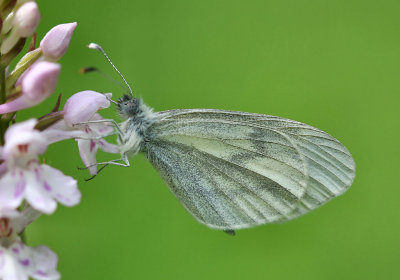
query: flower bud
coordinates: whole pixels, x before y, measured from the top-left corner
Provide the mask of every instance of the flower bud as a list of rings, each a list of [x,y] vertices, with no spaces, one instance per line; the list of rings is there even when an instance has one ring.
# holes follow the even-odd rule
[[[43,54],[47,59],[55,61],[60,59],[66,52],[70,43],[71,38],[76,27],[78,23],[75,22],[71,23],[61,24],[52,28],[45,36],[40,43],[40,47],[42,50]]]
[[[78,92],[69,98],[65,104],[64,109],[64,119],[66,124],[71,127],[75,124],[88,121],[92,118],[99,109],[106,108],[110,106],[110,102],[107,98],[111,98],[111,93],[107,94],[103,94],[93,91],[88,90],[86,91]]]
[[[32,65],[29,71],[23,79],[21,83],[22,87],[22,95],[16,99],[4,104],[0,105],[0,114],[3,114],[13,112],[40,104],[40,103],[51,95],[55,89],[60,71],[60,65],[52,62],[41,61],[36,63]]]
[[[40,19],[40,15],[37,4],[33,1],[29,1],[21,6],[17,11],[13,20],[13,26],[16,31],[20,37],[27,37],[32,35],[36,28],[38,24]]]
[[[61,67],[59,64],[45,61],[41,61],[33,65],[29,72],[26,76],[22,81],[22,88],[24,95],[32,101],[41,102],[52,94],[56,87]]]
[[[21,6],[16,12],[12,20],[12,29],[9,35],[3,40],[0,50],[2,54],[8,53],[16,44],[20,39],[31,36],[35,30],[38,24],[40,19],[40,15],[37,4],[33,1],[29,1]],[[5,29],[9,29],[10,28],[9,24],[6,24]],[[11,16],[6,19],[6,23],[10,21]]]

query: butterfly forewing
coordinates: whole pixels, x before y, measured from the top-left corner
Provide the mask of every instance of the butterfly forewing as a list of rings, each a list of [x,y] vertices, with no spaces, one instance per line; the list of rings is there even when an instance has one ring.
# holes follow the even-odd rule
[[[298,122],[273,116],[217,110],[194,109],[159,112],[157,120],[147,129],[144,147],[150,161],[162,176],[171,190],[190,213],[199,221],[213,228],[224,229],[239,229],[267,223],[284,221],[300,215],[342,193],[350,186],[354,176],[354,162],[347,149],[331,136],[315,128]]]

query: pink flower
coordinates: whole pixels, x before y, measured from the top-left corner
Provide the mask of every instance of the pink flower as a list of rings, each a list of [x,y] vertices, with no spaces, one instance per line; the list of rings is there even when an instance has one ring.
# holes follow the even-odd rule
[[[40,132],[34,129],[37,120],[32,119],[27,121],[13,125],[6,131],[5,138],[5,145],[2,152],[2,159],[7,167],[7,171],[0,180],[0,210],[7,209],[14,209],[19,206],[24,198],[35,209],[46,214],[50,214],[54,212],[57,206],[56,200],[65,206],[73,206],[79,203],[81,195],[77,187],[77,182],[72,177],[66,176],[60,171],[45,164],[39,164],[38,159],[38,155],[44,153],[48,145],[46,137]]]
[[[60,72],[60,65],[56,63],[43,61],[35,63],[30,69],[28,73],[24,76],[21,82],[22,90],[22,95],[14,100],[4,104],[0,104],[0,114],[3,114],[16,111],[34,106],[39,104],[51,95],[54,91],[58,81],[58,77]]]
[[[34,279],[45,280],[53,280],[60,279],[60,274],[56,269],[58,261],[57,255],[45,246],[39,246],[32,248],[27,246],[20,241],[15,241],[7,247],[0,246],[0,278],[6,280],[27,280],[29,276]]]
[[[109,143],[100,137],[110,135],[114,130],[112,124],[107,122],[80,124],[89,121],[98,121],[103,119],[97,112],[100,109],[109,107],[111,94],[103,94],[92,91],[83,91],[75,94],[68,99],[64,107],[64,119],[44,131],[50,143],[70,138],[77,138],[78,146],[82,160],[86,166],[94,165],[88,169],[92,175],[97,173],[96,156],[98,149],[110,153],[119,153],[118,146]]]
[[[37,4],[33,1],[29,1],[21,6],[16,12],[12,20],[12,30],[11,32],[2,43],[1,48],[1,53],[4,54],[8,53],[15,45],[21,37],[25,38],[31,36],[35,30],[38,24],[40,19],[40,15]],[[9,19],[7,19],[5,28],[8,29],[7,22],[9,22]],[[12,16],[12,14],[9,15]]]
[[[44,246],[39,246],[35,248],[31,248],[22,243],[18,236],[32,220],[33,217],[37,216],[34,210],[28,206],[21,213],[10,209],[0,211],[0,279],[8,280],[28,279],[28,277],[35,279],[59,279],[60,275],[56,270],[58,260],[56,255],[51,250]]]
[[[52,28],[45,36],[40,43],[40,47],[45,58],[50,60],[55,61],[59,60],[66,52],[70,43],[71,38],[76,27],[78,23],[74,22],[72,23],[61,24]]]

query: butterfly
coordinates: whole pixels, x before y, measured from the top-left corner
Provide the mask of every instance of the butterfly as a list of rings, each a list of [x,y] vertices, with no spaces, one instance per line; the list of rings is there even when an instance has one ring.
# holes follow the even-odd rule
[[[129,159],[140,152],[144,153],[172,192],[191,215],[199,222],[211,228],[233,233],[237,229],[248,228],[263,224],[284,222],[300,216],[314,209],[345,192],[351,185],[355,176],[355,163],[349,151],[337,140],[325,132],[303,123],[275,116],[213,109],[186,109],[155,112],[141,100],[132,95],[125,95],[116,102],[119,114],[124,121],[116,125],[119,132],[118,141],[125,166],[129,166]],[[104,52],[99,45],[91,46]]]

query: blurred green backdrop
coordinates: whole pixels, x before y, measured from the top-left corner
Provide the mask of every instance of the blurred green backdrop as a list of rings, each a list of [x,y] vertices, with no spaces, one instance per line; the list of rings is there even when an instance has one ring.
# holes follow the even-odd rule
[[[261,226],[253,229],[240,231],[233,237],[198,224],[177,201],[143,156],[132,159],[130,168],[108,167],[94,181],[84,182],[88,174],[75,168],[82,165],[75,142],[71,140],[51,146],[46,154],[46,162],[77,178],[84,197],[80,205],[70,209],[61,206],[53,216],[44,216],[27,229],[27,237],[30,245],[46,244],[59,254],[59,270],[66,279],[398,279],[400,238],[398,161],[399,157],[400,51],[400,2],[396,0],[284,0],[280,1],[254,0],[223,0],[61,1],[39,0],[42,18],[38,31],[39,39],[53,26],[60,23],[78,21],[78,26],[68,53],[62,60],[62,74],[56,92],[63,92],[63,102],[75,92],[88,89],[113,92],[115,98],[121,95],[121,89],[95,74],[80,75],[78,70],[85,66],[95,66],[112,75],[116,75],[99,53],[85,48],[86,44],[93,41],[102,45],[133,86],[135,92],[157,110],[180,108],[216,108],[278,115],[310,124],[335,136],[353,153],[357,166],[356,181],[347,193],[308,215],[285,224]],[[20,119],[45,114],[56,100],[54,96],[39,107],[24,111]],[[115,117],[115,108],[102,111],[104,116]]]

